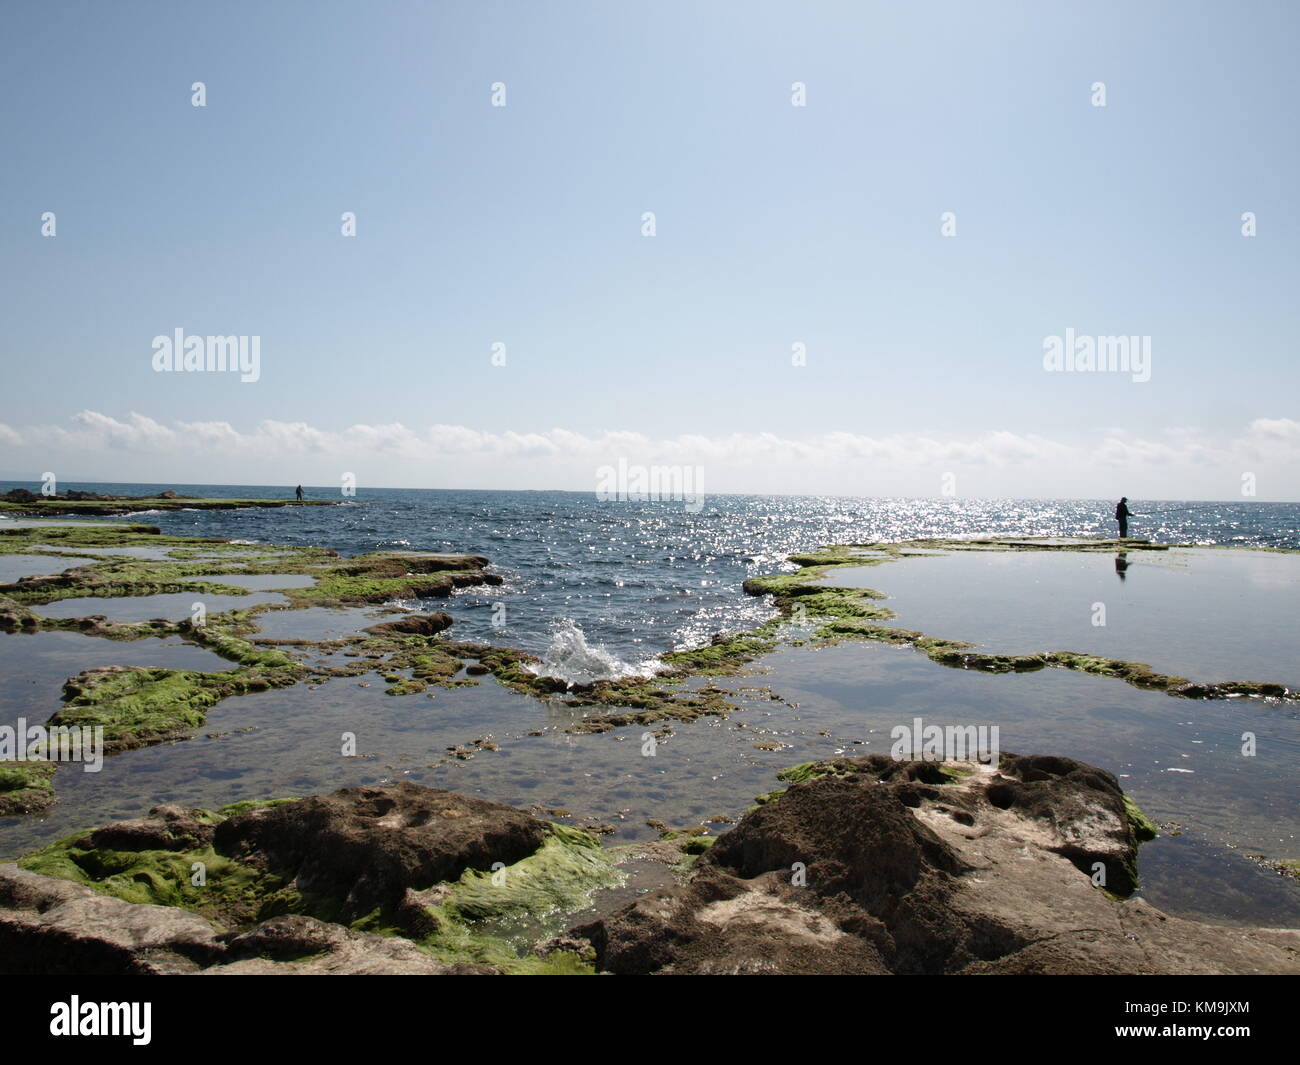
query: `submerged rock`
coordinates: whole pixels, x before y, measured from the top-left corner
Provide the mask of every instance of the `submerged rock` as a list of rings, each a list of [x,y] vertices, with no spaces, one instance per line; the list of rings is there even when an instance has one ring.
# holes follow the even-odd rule
[[[791,786],[748,814],[701,856],[688,882],[646,895],[606,917],[569,931],[570,940],[590,942],[599,968],[616,973],[1299,973],[1300,932],[1221,928],[1171,917],[1142,901],[1117,898],[1133,889],[1136,847],[1144,829],[1111,773],[1066,758],[1006,756],[1001,767],[894,761],[879,755],[798,767]]]

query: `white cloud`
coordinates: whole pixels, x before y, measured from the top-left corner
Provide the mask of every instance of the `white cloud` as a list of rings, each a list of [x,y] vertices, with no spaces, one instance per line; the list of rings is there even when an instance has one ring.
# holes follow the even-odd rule
[[[770,431],[719,435],[689,434],[659,438],[625,430],[586,434],[562,427],[540,432],[487,432],[460,425],[357,424],[336,431],[304,423],[267,420],[244,430],[225,421],[163,423],[134,411],[121,420],[97,411],[82,410],[66,425],[0,426],[6,473],[34,477],[46,469],[97,480],[190,483],[336,483],[342,471],[356,472],[362,485],[592,489],[595,468],[622,458],[631,464],[703,466],[710,491],[878,495],[936,495],[942,473],[957,473],[959,496],[1128,495],[1135,498],[1233,498],[1245,471],[1257,473],[1260,498],[1282,499],[1300,496],[1295,460],[1300,457],[1300,421],[1284,418],[1256,418],[1236,438],[1213,441],[1182,425],[1149,439],[1106,428],[1091,441],[1069,442],[999,430],[962,438],[920,434],[871,435],[839,431],[793,438]]]

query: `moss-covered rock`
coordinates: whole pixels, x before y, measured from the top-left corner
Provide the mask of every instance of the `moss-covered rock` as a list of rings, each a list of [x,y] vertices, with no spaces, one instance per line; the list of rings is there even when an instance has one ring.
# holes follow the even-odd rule
[[[53,783],[55,764],[43,761],[0,763],[0,816],[10,816],[43,812],[55,803]]]
[[[541,821],[509,807],[407,783],[384,788],[353,788],[309,799],[242,802],[211,811],[158,807],[147,817],[69,836],[19,860],[23,870],[71,881],[126,902],[182,908],[207,918],[227,931],[243,931],[286,913],[342,924],[355,931],[402,937],[447,964],[487,963],[504,972],[576,974],[593,972],[588,961],[567,949],[536,955],[522,949],[526,939],[588,903],[595,891],[622,881],[614,860],[593,835],[574,828]]]
[[[104,753],[111,755],[130,749],[189,737],[206,722],[206,712],[222,698],[291,685],[306,675],[306,669],[277,651],[259,651],[249,646],[245,662],[232,671],[215,672],[115,666],[94,668],[69,679],[64,686],[64,706],[50,718],[50,725],[103,728]],[[233,654],[238,653],[231,642],[226,648]]]

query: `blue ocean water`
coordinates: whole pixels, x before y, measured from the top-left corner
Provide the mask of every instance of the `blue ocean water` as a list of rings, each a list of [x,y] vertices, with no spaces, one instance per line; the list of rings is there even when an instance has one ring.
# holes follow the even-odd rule
[[[546,652],[578,639],[634,668],[671,649],[705,644],[713,634],[747,628],[770,615],[770,606],[741,592],[744,578],[785,569],[788,554],[830,543],[977,535],[1114,536],[1113,500],[874,499],[835,497],[713,496],[696,512],[682,502],[598,500],[593,493],[395,489],[360,489],[340,506],[257,510],[152,512],[144,519],[169,533],[328,546],[347,556],[385,548],[485,554],[507,581],[503,587],[462,592],[447,607],[456,619],[455,636]],[[1300,547],[1300,503],[1131,501],[1130,534],[1160,542]],[[292,498],[292,486],[97,484],[59,485],[120,495],[150,495],[170,488],[185,496]],[[309,498],[340,499],[339,488],[308,488]]]

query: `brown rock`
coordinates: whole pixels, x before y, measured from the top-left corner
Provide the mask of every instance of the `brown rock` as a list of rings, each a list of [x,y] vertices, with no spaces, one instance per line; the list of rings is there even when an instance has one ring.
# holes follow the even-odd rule
[[[931,763],[900,763],[876,756],[832,762],[837,774],[792,785],[781,797],[750,812],[701,856],[688,882],[656,891],[568,934],[592,944],[600,967],[616,973],[1141,973],[1300,973],[1300,931],[1223,928],[1168,916],[1141,900],[1121,901],[1092,884],[1093,862],[1109,872],[1131,868],[1136,847],[1118,785],[1111,774],[1069,759],[1005,756],[1000,770],[967,764],[971,771],[953,784]]]
[[[494,973],[489,965],[441,964],[407,940],[360,932],[304,916],[290,915],[275,917],[238,936],[225,935],[200,916],[179,908],[124,902],[71,882],[28,872],[12,864],[0,864],[0,975],[302,974],[417,974],[422,975]]]
[[[443,631],[451,626],[453,622],[451,616],[441,610],[430,614],[411,614],[397,620],[378,624],[369,627],[363,630],[374,635],[399,634],[431,636]]]
[[[10,975],[118,975],[192,972],[216,959],[222,952],[216,929],[205,919],[178,908],[134,904],[99,894],[81,885],[24,871],[12,864],[0,865],[0,972]]]
[[[497,972],[492,966],[477,964],[448,965],[434,959],[407,940],[353,931],[342,926],[299,915],[285,915],[265,921],[252,930],[230,940],[225,961],[204,970],[203,975],[281,974],[306,975],[487,975]]]
[[[544,840],[544,823],[512,807],[405,782],[385,787],[359,786],[235,816],[217,826],[213,842],[218,853],[247,859],[295,881],[300,890],[339,899],[350,919],[363,915],[379,905],[398,905],[409,888],[419,891],[443,881],[456,881],[467,868],[486,869],[498,861],[509,865],[533,853]]]
[[[148,817],[116,822],[95,830],[76,842],[78,848],[124,851],[201,849],[211,843],[213,836],[213,826],[198,818],[204,811],[185,809],[171,804],[152,808]]]

